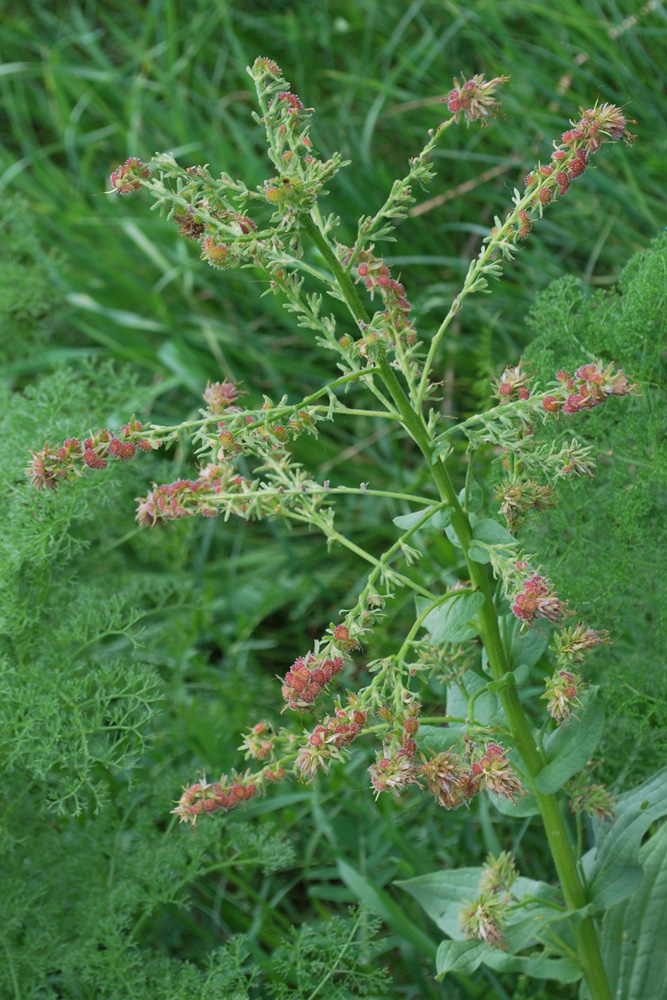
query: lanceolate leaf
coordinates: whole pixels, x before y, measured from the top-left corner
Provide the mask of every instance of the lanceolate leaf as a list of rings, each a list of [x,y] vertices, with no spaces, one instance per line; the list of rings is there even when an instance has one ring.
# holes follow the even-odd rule
[[[639,787],[621,796],[615,809],[615,817],[612,824],[594,821],[596,847],[585,855],[583,859],[585,872],[591,887],[592,900],[601,908],[620,902],[636,889],[639,881],[637,872],[641,841],[652,824],[667,814],[667,768],[664,768]]]
[[[639,860],[643,867],[643,876],[639,884],[623,902],[612,907],[605,914],[602,933],[602,952],[614,998],[621,1000],[664,1000],[667,980],[667,823],[663,825],[640,851]]]
[[[537,776],[535,784],[541,793],[552,794],[559,790],[569,779],[583,768],[593,753],[602,735],[604,727],[604,706],[597,696],[597,688],[591,688],[586,703],[578,718],[573,715],[569,722],[556,729],[547,740],[545,746],[548,762]]]

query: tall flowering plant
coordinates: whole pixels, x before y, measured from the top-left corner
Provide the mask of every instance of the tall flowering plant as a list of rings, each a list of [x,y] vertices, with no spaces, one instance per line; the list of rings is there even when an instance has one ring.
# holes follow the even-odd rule
[[[312,110],[304,107],[273,60],[259,57],[250,69],[261,111],[254,117],[265,133],[272,173],[258,189],[204,166],[183,167],[168,153],[146,163],[133,156],[111,174],[112,191],[122,196],[143,188],[215,270],[252,267],[302,327],[310,330],[330,361],[331,377],[321,388],[297,402],[267,399],[254,407],[231,380],[207,385],[200,417],[175,426],[143,425],[134,417],[116,432],[108,428],[34,452],[27,473],[37,489],[55,490],[70,479],[190,435],[200,464],[192,478],[154,485],[138,501],[137,522],[150,529],[182,517],[276,518],[307,524],[369,565],[368,577],[354,604],[285,670],[280,689],[285,712],[294,722],[276,731],[266,720],[255,720],[242,740],[246,769],[229,769],[212,782],[203,775],[186,787],[172,812],[192,827],[210,814],[227,812],[291,776],[307,783],[345,756],[351,744],[366,738],[376,747],[368,778],[378,796],[418,789],[447,810],[465,808],[485,794],[503,814],[541,817],[560,888],[519,876],[509,854],[490,859],[484,868],[424,876],[404,884],[448,934],[438,953],[438,973],[479,966],[568,981],[582,979],[594,1000],[611,1000],[612,990],[600,942],[599,918],[605,898],[622,901],[609,887],[615,869],[581,857],[562,807],[569,797],[574,811],[594,816],[610,845],[609,824],[619,807],[606,789],[589,781],[586,766],[601,732],[602,707],[595,688],[586,683],[584,664],[589,651],[608,641],[608,632],[579,618],[554,589],[534,554],[523,552],[515,532],[526,517],[555,503],[559,479],[593,475],[595,457],[576,438],[576,425],[592,407],[617,405],[635,388],[622,370],[585,356],[576,371],[556,371],[550,384],[538,385],[522,362],[508,367],[493,385],[494,405],[462,422],[445,424],[438,403],[437,360],[453,319],[473,293],[486,291],[541,219],[587,169],[603,145],[630,139],[623,110],[604,102],[580,111],[543,163],[537,163],[484,240],[444,318],[429,340],[419,334],[405,287],[377,250],[413,202],[413,189],[434,177],[430,155],[451,127],[485,122],[496,113],[503,77],[459,80],[443,100],[448,112],[375,215],[361,217],[351,246],[337,241],[338,218],[322,214],[319,197],[345,163],[339,154],[320,159],[310,136]],[[293,459],[293,442],[302,435],[317,435],[320,423],[353,413],[395,423],[415,445],[430,481],[424,496],[320,482]],[[412,512],[395,518],[396,540],[381,554],[364,551],[337,525],[335,501],[347,494],[380,496],[416,506]],[[372,678],[361,690],[351,687],[348,668],[374,630],[382,629],[392,597],[402,588],[414,593],[415,619],[390,656],[367,664]],[[458,583],[448,588],[405,571],[420,555],[420,539],[442,531],[458,549]],[[475,458],[479,450],[495,450],[504,471],[491,499],[475,480]],[[447,683],[447,702],[431,717],[422,711],[424,685],[434,675]],[[555,666],[534,704],[530,697],[536,669],[550,641]],[[540,426],[559,420],[570,438],[558,448],[540,441]],[[372,406],[361,411],[345,405],[345,391],[354,384],[365,389]],[[465,481],[455,485],[454,450],[461,438],[467,443]],[[347,323],[325,310],[323,291],[345,306]]]

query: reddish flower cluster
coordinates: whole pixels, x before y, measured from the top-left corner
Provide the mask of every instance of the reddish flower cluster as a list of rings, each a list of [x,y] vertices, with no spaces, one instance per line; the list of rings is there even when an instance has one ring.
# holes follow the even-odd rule
[[[298,657],[283,678],[282,695],[290,709],[307,710],[334,676],[340,673],[344,665],[343,657],[330,657],[309,653],[304,657]]]
[[[200,815],[221,811],[226,812],[235,806],[247,801],[257,793],[257,788],[248,775],[239,776],[232,773],[232,777],[223,774],[218,782],[207,783],[205,778],[185,789],[176,807],[171,812],[179,816],[180,822],[190,822],[195,827]]]
[[[523,582],[522,589],[515,595],[512,607],[512,611],[516,617],[525,622],[531,622],[538,618],[545,618],[554,623],[563,615],[563,606],[555,593],[551,591],[550,586],[546,578],[533,571]]]
[[[471,764],[471,771],[474,779],[482,783],[486,790],[496,795],[505,797],[515,801],[520,796],[524,794],[524,790],[518,777],[509,764],[506,752],[498,743],[487,743],[483,757]]]
[[[591,157],[599,148],[604,139],[615,141],[624,137],[630,141],[633,137],[626,132],[627,120],[619,108],[606,103],[587,110],[580,109],[582,116],[578,122],[571,122],[573,127],[563,133],[559,142],[554,142],[554,151],[550,164],[539,167],[537,171],[528,175],[526,179],[526,186],[540,183],[540,189],[536,196],[534,203],[535,207],[548,204],[557,188],[559,195],[567,193],[572,180],[583,174]],[[543,178],[549,179],[544,184]]]
[[[440,806],[449,809],[454,809],[469,802],[482,788],[513,800],[524,793],[520,781],[508,762],[506,752],[498,743],[487,743],[483,756],[471,763],[465,755],[454,750],[442,751],[419,763],[415,762],[416,742],[409,736],[404,743],[377,760],[369,769],[372,784],[377,792],[388,790],[398,791],[402,788],[412,784],[421,785],[422,778]]]
[[[403,284],[392,277],[389,269],[383,259],[373,255],[373,244],[367,249],[362,251],[358,256],[356,270],[356,280],[363,282],[372,299],[377,291],[383,300],[384,311],[375,318],[373,323],[392,347],[399,339],[407,348],[417,343],[417,332],[410,318],[411,305],[406,296]],[[378,335],[375,329],[371,329],[363,341],[359,342],[361,353],[370,357]],[[341,245],[339,249],[341,256],[341,262],[345,265],[349,262],[352,252],[349,248]],[[347,347],[350,343],[349,338],[343,337],[340,342],[342,347]]]
[[[85,468],[102,469],[108,465],[108,457],[124,461],[135,456],[138,448],[143,451],[149,451],[160,446],[160,441],[151,441],[140,435],[142,424],[133,417],[129,423],[121,427],[116,435],[106,427],[80,442],[78,438],[68,438],[62,445],[52,448],[48,442],[40,452],[31,451],[33,458],[24,472],[38,490],[43,488],[55,490],[60,480],[67,480],[71,475],[80,476]]]
[[[266,57],[258,57],[253,64],[253,71],[256,73],[262,73],[279,78],[283,76],[282,71],[275,61]]]
[[[401,745],[390,752],[385,751],[368,770],[371,776],[372,787],[378,792],[387,791],[398,791],[412,784],[419,784],[417,774],[417,767],[414,760],[414,753],[409,751],[412,749]]]
[[[446,751],[437,754],[419,766],[419,774],[425,778],[429,790],[435,797],[438,804],[447,809],[455,809],[473,797],[477,790],[476,783],[470,769],[466,767],[465,762],[460,755],[453,751]]]
[[[272,742],[271,738],[272,732],[269,723],[262,721],[255,724],[249,733],[243,736],[243,741],[239,749],[245,750],[246,756],[258,760],[266,760],[270,754],[272,749]]]
[[[477,74],[467,81],[464,76],[462,84],[455,77],[454,82],[455,86],[443,100],[447,105],[457,123],[463,118],[467,124],[480,119],[484,125],[488,117],[493,117],[500,104],[493,95],[497,86],[505,83],[510,78],[506,76],[497,77],[489,81],[485,80],[483,74]]]
[[[152,527],[159,523],[188,516],[200,515],[214,517],[219,513],[220,507],[217,502],[218,496],[222,493],[238,494],[240,501],[236,504],[227,498],[225,502],[225,510],[243,516],[248,505],[242,500],[245,486],[250,485],[249,481],[236,473],[232,466],[211,463],[201,470],[197,480],[182,479],[155,487],[145,498],[137,498],[138,504],[136,519],[140,525]]]
[[[126,194],[138,189],[141,185],[141,179],[147,178],[150,174],[150,169],[149,165],[144,163],[137,157],[131,157],[110,174],[110,180],[113,190],[120,195]]]
[[[236,402],[240,394],[239,390],[236,384],[225,379],[223,382],[208,383],[203,394],[204,400],[211,411],[215,414],[219,414],[233,406]]]
[[[629,381],[622,369],[615,371],[612,363],[605,368],[600,361],[581,365],[573,375],[565,370],[560,370],[555,374],[559,385],[558,390],[545,396],[542,404],[545,411],[552,413],[562,412],[568,414],[595,407],[606,401],[611,395],[622,396],[629,394],[635,387]]]
[[[297,115],[303,108],[303,104],[298,97],[290,92],[287,91],[278,93],[276,100],[286,103],[288,113]]]
[[[517,366],[508,366],[499,379],[494,380],[494,386],[501,403],[505,403],[519,399],[528,399],[530,395],[530,378],[522,367],[521,360]]]
[[[323,724],[318,724],[309,736],[306,744],[300,748],[295,764],[302,777],[308,780],[320,769],[327,771],[329,759],[340,759],[339,751],[354,740],[367,721],[367,712],[352,708],[347,709],[337,708],[333,718],[327,718]]]
[[[360,649],[358,640],[351,633],[347,625],[341,623],[335,626],[332,631],[333,636],[336,646],[344,652],[348,652]]]

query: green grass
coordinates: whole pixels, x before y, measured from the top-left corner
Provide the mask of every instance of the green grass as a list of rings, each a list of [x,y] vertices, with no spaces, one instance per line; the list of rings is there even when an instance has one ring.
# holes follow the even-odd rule
[[[453,129],[436,157],[439,178],[417,200],[440,199],[440,204],[403,222],[385,253],[407,288],[423,338],[431,336],[488,228],[532,165],[547,156],[571,116],[598,100],[626,104],[638,138],[633,148],[605,150],[563,201],[548,212],[491,298],[478,297],[461,315],[441,358],[450,413],[467,413],[486,397],[489,374],[518,358],[530,337],[524,320],[537,292],[562,273],[582,277],[592,288],[612,285],[629,257],[667,226],[664,192],[667,127],[662,68],[667,28],[664,10],[657,8],[618,32],[637,4],[565,0],[557,5],[519,0],[297,3],[147,1],[28,3],[7,3],[0,39],[0,188],[3,198],[24,198],[22,233],[6,237],[17,249],[5,273],[25,267],[45,289],[42,303],[21,311],[14,298],[0,300],[8,330],[5,378],[18,393],[59,363],[80,367],[90,355],[128,364],[139,380],[142,412],[161,423],[196,415],[204,383],[225,376],[244,382],[253,403],[264,393],[296,399],[334,372],[334,366],[261,287],[252,272],[216,273],[142,199],[105,196],[110,171],[128,156],[171,150],[183,162],[207,163],[257,186],[270,174],[245,68],[259,53],[276,59],[306,106],[318,109],[313,138],[324,153],[339,149],[353,162],[332,184],[326,207],[342,218],[341,240],[352,239],[358,215],[374,211],[446,110],[440,100],[460,73],[511,76],[503,95],[504,114],[486,129]],[[245,724],[262,715],[277,718],[275,674],[281,674],[350,600],[364,569],[345,553],[326,554],[319,538],[274,524],[179,525],[170,537],[122,540],[132,531],[131,497],[146,491],[146,473],[137,465],[122,494],[128,508],[100,514],[104,527],[86,529],[94,553],[73,568],[74,577],[105,573],[94,547],[102,538],[128,573],[146,570],[193,589],[192,608],[173,623],[158,617],[147,625],[149,656],[163,678],[166,703],[137,771],[146,789],[129,804],[116,787],[112,820],[91,819],[87,837],[108,837],[140,812],[152,835],[164,829],[163,807],[198,766],[228,767]],[[257,866],[221,874],[213,868],[223,848],[211,834],[209,861],[188,881],[185,910],[168,901],[143,925],[138,940],[146,953],[196,960],[238,931],[247,932],[255,961],[262,963],[294,922],[330,916],[365,893],[385,920],[386,957],[400,997],[556,997],[551,988],[482,976],[443,985],[432,981],[432,947],[438,932],[390,883],[439,866],[478,863],[489,848],[517,846],[524,868],[549,878],[548,864],[533,829],[509,833],[495,816],[439,814],[418,796],[373,804],[361,751],[347,773],[333,773],[314,788],[293,787],[246,810],[260,827],[272,820],[296,852],[297,863],[286,872],[263,875]],[[298,444],[300,461],[341,485],[416,486],[403,445],[394,431],[351,421]],[[372,507],[355,497],[348,505],[357,543],[376,551],[390,534],[390,518],[403,510]],[[190,456],[177,449],[149,474],[175,478],[190,468]],[[427,557],[453,563],[447,542]],[[55,850],[45,812],[39,834]],[[89,412],[90,425],[110,420],[109,412]],[[30,937],[22,938],[23,962],[30,958]],[[239,821],[232,815],[223,827],[226,838]],[[44,910],[58,918],[53,895]],[[384,655],[380,641],[366,655]],[[85,921],[74,928],[83,941]]]

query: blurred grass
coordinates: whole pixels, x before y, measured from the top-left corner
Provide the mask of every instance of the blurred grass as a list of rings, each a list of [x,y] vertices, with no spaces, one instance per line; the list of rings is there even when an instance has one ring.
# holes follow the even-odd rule
[[[110,171],[127,156],[170,150],[184,162],[199,162],[259,185],[270,172],[259,132],[249,116],[254,105],[245,68],[259,53],[276,59],[306,105],[319,110],[313,137],[324,153],[339,148],[354,164],[336,177],[325,207],[341,216],[341,240],[352,239],[358,214],[373,212],[446,111],[440,101],[455,74],[511,75],[503,95],[504,115],[486,129],[455,129],[435,158],[439,177],[419,199],[441,202],[400,224],[397,243],[385,245],[390,265],[401,274],[424,338],[436,328],[482,238],[534,162],[544,158],[579,106],[605,100],[627,105],[639,138],[632,148],[607,149],[563,201],[548,212],[492,298],[478,297],[457,320],[442,358],[449,413],[467,412],[485,398],[488,375],[519,356],[528,336],[523,321],[537,291],[563,272],[583,277],[593,287],[613,283],[629,257],[667,224],[663,187],[667,136],[664,63],[667,15],[662,5],[638,15],[637,4],[564,0],[556,6],[519,0],[293,3],[152,0],[72,3],[6,2],[0,42],[0,188],[3,198],[20,195],[30,209],[29,253],[54,285],[61,303],[36,338],[23,339],[10,354],[5,374],[20,389],[59,361],[73,365],[91,353],[130,363],[150,390],[153,420],[170,422],[195,414],[206,379],[229,377],[245,382],[252,404],[264,393],[296,399],[334,373],[334,366],[288,318],[250,272],[213,272],[139,196],[128,200],[104,195]],[[176,788],[198,764],[226,766],[250,713],[275,714],[274,680],[352,597],[363,569],[343,553],[325,554],[320,540],[302,529],[231,523],[202,525],[153,544],[189,545],[187,573],[199,596],[189,629],[163,669],[178,697],[165,714],[148,769]],[[292,789],[247,809],[271,815],[298,846],[302,868],[288,877],[224,884],[214,875],[193,887],[193,923],[177,933],[182,916],[165,915],[183,955],[198,937],[207,944],[239,929],[249,930],[258,948],[273,945],[284,922],[329,913],[356,896],[341,874],[352,869],[376,888],[392,895],[391,880],[445,864],[477,863],[507,827],[478,813],[446,820],[417,795],[404,804],[389,799],[372,805],[362,752],[348,774],[333,773],[312,789]],[[415,475],[397,435],[351,419],[299,444],[298,459],[340,484],[406,487]],[[432,982],[429,961],[390,919],[388,945],[402,944],[402,960],[391,960],[401,995],[509,997],[504,985],[482,977],[445,988]],[[356,498],[346,503],[356,542],[376,551],[390,534],[390,517],[401,509],[377,509]],[[539,840],[529,828],[516,837],[524,868],[550,877]],[[395,894],[419,934],[434,933],[423,916]],[[178,451],[171,456],[174,477],[184,472],[190,457]],[[165,929],[158,919],[144,931],[153,946]],[[524,996],[549,995],[547,987],[536,986]],[[384,639],[365,652],[383,656]]]

